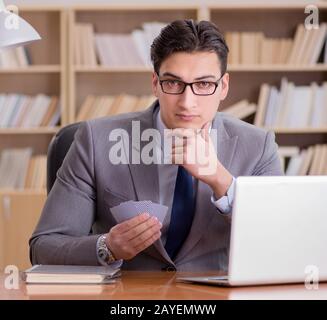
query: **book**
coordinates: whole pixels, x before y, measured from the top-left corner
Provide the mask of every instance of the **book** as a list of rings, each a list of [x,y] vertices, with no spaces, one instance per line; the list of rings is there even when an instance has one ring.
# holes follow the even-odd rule
[[[155,97],[151,95],[137,96],[125,94],[121,94],[116,96],[100,96],[88,95],[81,106],[77,115],[76,121],[85,121],[85,120],[114,115],[123,113],[139,111],[146,109],[155,99]]]
[[[26,283],[45,284],[61,284],[99,284],[112,283],[113,279],[120,276],[120,269],[109,266],[90,266],[56,265],[36,265],[31,268],[24,271],[23,275],[23,279]]]
[[[256,112],[257,106],[254,104],[249,103],[246,99],[244,99],[222,110],[222,112],[223,112],[239,119],[244,119],[253,114]]]
[[[299,167],[298,175],[305,175],[309,174],[309,171],[312,164],[312,160],[314,152],[314,146],[310,146],[307,150],[302,150],[303,156],[303,157],[300,168]]]
[[[92,33],[87,38],[83,40],[87,46],[93,46],[92,50],[96,53],[100,65],[111,67],[140,67],[144,66],[148,67],[152,65],[149,52],[152,43],[155,37],[160,34],[161,29],[167,24],[155,22],[142,23],[142,29],[136,29],[131,31],[131,33],[93,33],[91,28],[89,25],[89,33]],[[76,64],[86,65],[86,62],[83,58],[80,40],[75,43],[75,60]],[[82,32],[79,24],[76,24],[75,31],[78,35]]]
[[[0,52],[0,68],[22,68],[26,67],[31,64],[31,63],[27,49],[24,47],[18,47],[16,48],[11,48],[1,49]]]
[[[256,112],[254,121],[254,125],[259,126],[263,126],[265,117],[266,107],[267,104],[269,99],[270,89],[269,85],[264,83],[264,84],[261,85],[260,90],[258,102],[257,112]]]
[[[300,154],[299,154],[292,156],[290,160],[287,168],[285,171],[285,175],[289,176],[293,176],[298,175],[304,158],[306,155],[306,150],[305,150]]]
[[[53,96],[51,97],[43,94],[39,94],[33,97],[19,94],[13,94],[1,94],[0,99],[0,128],[27,128],[45,126],[52,127],[59,122],[60,114],[60,108],[59,97]]]
[[[19,189],[24,188],[25,180],[27,173],[29,161],[31,157],[32,153],[32,148],[22,148],[20,149],[4,149],[0,156],[0,188],[14,188]]]
[[[327,125],[327,110],[325,107],[325,103],[327,95],[327,83],[325,82],[319,85],[313,81],[309,86],[297,86],[292,82],[288,82],[287,78],[282,78],[280,88],[279,90],[275,86],[271,86],[267,84],[262,84],[260,90],[258,102],[258,106],[254,121],[255,126],[263,126],[269,128],[325,128]]]

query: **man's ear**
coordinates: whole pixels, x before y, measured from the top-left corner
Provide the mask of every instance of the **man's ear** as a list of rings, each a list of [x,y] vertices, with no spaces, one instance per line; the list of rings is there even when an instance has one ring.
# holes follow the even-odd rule
[[[227,96],[229,89],[229,74],[227,73],[225,73],[221,80],[221,91],[220,100],[224,100]]]
[[[154,95],[158,98],[158,77],[156,73],[154,71],[152,74],[152,91]]]

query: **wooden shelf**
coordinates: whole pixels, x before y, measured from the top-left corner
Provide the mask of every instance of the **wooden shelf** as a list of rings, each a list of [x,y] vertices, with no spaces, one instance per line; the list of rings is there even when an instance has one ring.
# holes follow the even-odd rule
[[[323,64],[319,65],[319,64],[311,66],[312,65],[290,65],[276,64],[274,65],[228,65],[227,69],[231,72],[318,72],[327,71],[327,64]]]
[[[327,135],[327,128],[265,128],[265,129],[273,131],[278,134],[303,134],[320,133],[326,133]]]
[[[0,188],[0,195],[10,195],[8,196],[17,195],[46,195],[47,193],[46,189],[18,189],[4,188]]]
[[[17,73],[58,73],[62,71],[62,69],[60,65],[32,65],[27,67],[21,68],[0,68],[0,74],[12,73],[16,74]]]
[[[169,4],[161,3],[155,3],[153,4],[138,2],[137,5],[130,3],[121,3],[103,4],[81,5],[74,5],[71,7],[73,11],[88,11],[86,12],[95,11],[93,12],[100,11],[100,12],[107,11],[123,11],[130,12],[145,11],[143,10],[150,11],[158,11],[163,10],[172,11],[179,10],[183,11],[188,10],[200,10],[200,6],[192,4],[186,4],[188,3],[183,4],[173,3]]]
[[[244,10],[279,10],[304,9],[305,6],[310,5],[314,5],[320,8],[327,8],[327,3],[322,1],[314,1],[310,2],[301,0],[292,2],[280,1],[272,1],[268,2],[256,1],[242,1],[237,1],[229,2],[213,4],[208,4],[208,9],[211,10],[219,9],[221,10],[225,9]]]
[[[294,65],[228,65],[228,72],[316,72],[327,71],[327,64],[322,65],[315,65],[311,66],[301,65],[298,66]],[[95,67],[79,66],[75,66],[73,70],[74,72],[83,73],[139,73],[153,73],[152,67],[115,67],[109,67],[98,65],[100,66]]]
[[[75,66],[73,70],[74,71],[80,73],[131,73],[151,73],[153,68],[149,67],[141,67],[143,66],[137,67],[111,67],[107,67],[99,65],[99,66],[95,67],[79,66]]]
[[[31,135],[38,134],[54,134],[61,128],[59,127],[37,127],[35,128],[0,128],[0,135],[4,135],[4,134],[8,135],[13,134],[21,134],[25,135],[27,134]]]

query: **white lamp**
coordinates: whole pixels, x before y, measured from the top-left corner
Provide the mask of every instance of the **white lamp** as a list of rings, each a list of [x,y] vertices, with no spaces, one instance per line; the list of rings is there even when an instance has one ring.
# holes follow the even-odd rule
[[[24,45],[36,40],[40,40],[41,38],[37,31],[28,23],[22,18],[17,15],[14,16],[17,22],[17,28],[12,28],[7,26],[9,20],[13,18],[13,13],[7,10],[2,0],[0,0],[0,48],[4,48],[13,47]]]

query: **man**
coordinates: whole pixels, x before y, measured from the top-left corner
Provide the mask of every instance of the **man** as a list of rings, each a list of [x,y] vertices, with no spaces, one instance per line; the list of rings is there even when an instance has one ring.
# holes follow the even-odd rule
[[[214,24],[204,21],[196,23],[191,20],[176,21],[165,27],[154,41],[151,48],[151,56],[154,66],[152,89],[158,100],[146,111],[88,121],[80,128],[59,172],[56,181],[49,195],[38,225],[30,241],[30,251],[33,264],[72,264],[89,265],[122,263],[122,269],[199,271],[208,270],[227,270],[232,207],[234,194],[235,177],[242,175],[282,175],[274,134],[216,112],[220,102],[227,96],[230,76],[226,72],[228,49],[222,35]],[[108,136],[117,129],[124,129],[129,135],[130,142],[125,154],[142,149],[144,141],[137,145],[132,142],[132,125],[135,121],[140,124],[141,133],[148,129],[158,129],[162,138],[166,129],[175,129],[173,135],[177,136],[170,150],[172,164],[158,163],[113,163],[108,156],[115,144]],[[146,212],[133,218],[117,224],[109,209],[127,200],[148,200],[168,206],[169,210],[162,224]],[[206,154],[206,166],[211,169],[205,172],[197,157],[192,161],[187,161],[188,152],[196,149]],[[213,142],[216,138],[216,149]]]

